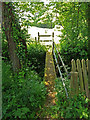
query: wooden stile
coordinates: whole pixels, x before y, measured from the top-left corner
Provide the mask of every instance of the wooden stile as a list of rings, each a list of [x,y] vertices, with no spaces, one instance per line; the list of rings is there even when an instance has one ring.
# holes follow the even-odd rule
[[[46,45],[46,46],[52,46],[54,41],[54,32],[52,32],[52,35],[48,35],[49,34],[42,35],[38,32],[38,42],[41,42],[43,45]],[[50,37],[52,37],[52,41]],[[45,38],[48,38],[48,39],[45,39]],[[40,39],[41,38],[41,39]],[[44,38],[44,39],[43,38]]]
[[[77,64],[77,69],[79,77],[80,83],[80,89],[81,87],[80,91],[83,92],[84,92],[84,88],[83,79],[82,71],[80,61],[78,58],[76,62]]]

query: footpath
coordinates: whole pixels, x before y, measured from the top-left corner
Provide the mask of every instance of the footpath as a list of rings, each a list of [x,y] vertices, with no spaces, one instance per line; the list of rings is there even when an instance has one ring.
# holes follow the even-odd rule
[[[50,120],[51,117],[52,119],[51,115],[54,114],[51,108],[52,108],[52,106],[56,105],[55,100],[56,99],[55,96],[56,93],[54,89],[56,75],[54,63],[53,58],[52,51],[51,50],[46,53],[45,70],[45,77],[44,75],[45,79],[45,84],[47,88],[48,96],[47,94],[46,102],[44,106],[43,111],[40,116],[42,117],[40,117],[42,120],[43,117],[49,120]]]

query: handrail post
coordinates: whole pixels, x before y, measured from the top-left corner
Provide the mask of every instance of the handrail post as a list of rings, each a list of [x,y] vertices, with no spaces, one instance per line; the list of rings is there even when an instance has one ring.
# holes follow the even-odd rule
[[[52,52],[54,49],[54,32],[52,32]]]
[[[54,32],[52,32],[52,40],[54,43]]]
[[[40,39],[39,31],[38,34],[38,43]]]
[[[37,45],[37,38],[35,36],[35,41]]]

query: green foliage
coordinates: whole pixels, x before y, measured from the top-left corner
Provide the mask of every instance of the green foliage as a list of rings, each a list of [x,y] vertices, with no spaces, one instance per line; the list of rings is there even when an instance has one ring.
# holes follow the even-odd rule
[[[62,56],[65,63],[70,66],[71,64],[71,60],[73,59],[77,60],[75,59],[81,59],[79,60],[83,59],[87,59],[88,55],[88,41],[87,40],[83,40],[82,42],[82,40],[78,40],[76,44],[73,44],[73,42],[69,42],[65,40],[62,40],[60,46],[60,48],[59,52],[61,53],[61,57]]]
[[[87,98],[82,94],[77,95],[79,96],[72,96],[74,97],[68,96],[71,98],[67,98],[66,95],[64,88],[64,87],[61,80],[60,79],[56,79],[56,86],[55,88],[57,92],[56,98],[57,96],[56,106],[52,108],[54,109],[56,114],[58,114],[57,118],[65,118],[80,119],[87,119],[89,118],[89,114],[88,103],[89,102],[88,98]],[[67,89],[68,88],[68,93],[69,91],[70,93],[69,88],[70,87],[68,87],[67,86],[70,86],[68,85],[69,83],[69,81],[67,80],[65,81],[64,81],[66,85]]]
[[[28,67],[26,70],[27,71],[26,73],[23,69],[17,76],[17,74],[13,76],[12,72],[11,71],[11,66],[9,65],[5,65],[7,64],[3,62],[2,76],[3,90],[2,88],[3,98],[3,119],[9,119],[11,120],[15,118],[18,119],[18,118],[23,119],[28,119],[36,117],[36,113],[39,107],[43,105],[45,98],[46,93],[46,89],[41,79],[35,71],[31,71]]]
[[[26,3],[20,2],[14,2],[10,4],[13,7],[12,12],[15,19],[12,19],[12,35],[13,39],[16,44],[17,52],[17,54],[21,63],[22,68],[17,75],[12,73],[12,69],[10,65],[3,62],[2,76],[3,84],[2,89],[3,87],[3,119],[11,119],[9,120],[18,119],[30,119],[35,117],[36,119],[36,113],[38,110],[43,104],[45,99],[46,91],[45,87],[42,81],[43,75],[44,75],[45,61],[46,48],[45,47],[35,43],[35,44],[30,43],[28,46],[27,52],[27,56],[26,57],[25,50],[25,45],[24,45],[29,37],[29,36],[26,29],[29,26],[35,25],[39,27],[44,27],[53,28],[55,24],[62,25],[63,28],[61,37],[60,42],[59,50],[62,56],[65,63],[69,65],[71,64],[71,59],[83,59],[87,59],[88,29],[87,31],[88,26],[87,21],[87,15],[86,11],[87,7],[87,3],[75,2],[71,2],[67,3],[63,2],[50,2],[50,4],[44,5],[43,1],[39,3],[31,2]],[[71,98],[67,99],[64,88],[60,79],[56,79],[56,89],[57,93],[56,98],[57,96],[58,101],[56,101],[56,106],[52,107],[50,113],[52,110],[54,114],[51,116],[54,118],[66,118],[85,119],[89,119],[88,104],[89,101],[84,95],[80,94],[77,97],[75,96]],[[3,50],[2,52],[4,61],[10,61],[9,56],[8,49],[8,45],[4,31],[5,31],[3,27],[3,35],[2,46]],[[69,80],[65,80],[66,86],[69,92]],[[24,16],[25,14],[28,19],[28,21]],[[7,6],[10,3],[6,2]],[[24,29],[21,29],[21,26],[24,27]],[[49,9],[53,11],[50,13]],[[24,12],[28,12],[28,14],[24,13]],[[25,42],[23,45],[23,41]],[[7,10],[10,11],[10,9]],[[11,16],[8,17],[11,18]],[[55,18],[54,20],[52,19]]]
[[[56,12],[56,11],[60,14],[57,21],[58,21],[58,25],[60,22],[63,28],[61,31],[62,31],[62,35],[60,35],[60,52],[63,58],[64,62],[70,66],[72,58],[73,59],[87,59],[88,55],[88,33],[87,16],[86,18],[87,14],[86,12],[87,8],[87,3],[74,2],[73,4],[73,2],[67,3],[61,2],[63,3],[58,4],[60,3],[53,3],[54,5],[54,9],[56,9],[52,12]],[[60,7],[57,7],[58,6]]]
[[[25,26],[29,27],[27,26],[34,26],[41,27],[45,28],[44,27],[48,28],[52,28],[56,25],[55,24],[52,20],[53,20],[54,15],[48,11],[47,10],[51,9],[49,8],[50,6],[44,4],[44,2],[29,2],[25,3],[21,2],[23,3],[18,2],[16,3],[14,3],[14,5],[17,9],[18,6],[19,10],[18,8],[17,13],[19,13],[19,15],[21,18],[21,25],[25,27]],[[28,19],[28,20],[25,19],[25,15]],[[27,14],[25,13],[23,12],[27,12]]]
[[[31,64],[30,67],[31,65],[33,69],[34,69],[42,78],[44,74],[45,62],[46,49],[45,46],[43,46],[39,44],[33,43],[34,44],[30,44],[28,47],[28,56],[27,54],[28,60]]]

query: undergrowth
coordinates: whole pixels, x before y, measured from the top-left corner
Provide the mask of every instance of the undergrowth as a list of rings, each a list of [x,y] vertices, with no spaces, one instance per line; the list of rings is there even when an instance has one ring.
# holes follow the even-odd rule
[[[2,81],[3,85],[2,84],[3,104],[3,120],[8,119],[12,120],[12,119],[16,118],[15,119],[21,118],[19,119],[27,119],[34,118],[36,117],[36,113],[40,106],[42,106],[44,102],[46,94],[46,89],[41,79],[35,71],[30,70],[30,68],[27,68],[27,74],[24,76],[25,73],[24,70],[20,72],[17,74],[13,75],[11,70],[11,66],[10,65],[6,65],[3,61],[2,77]]]
[[[45,47],[40,45],[41,44],[35,45],[37,44],[30,44],[30,46],[28,46],[28,48],[26,62],[27,63],[23,64],[22,69],[20,69],[19,73],[13,73],[11,63],[8,58],[9,56],[7,55],[6,57],[6,53],[3,52],[4,59],[2,62],[2,67],[3,65],[2,72],[2,90],[3,100],[2,98],[3,104],[2,103],[3,118],[2,118],[3,120],[10,119],[8,120],[19,119],[26,119],[37,118],[37,116],[36,114],[40,107],[44,104],[47,92],[45,86],[43,82],[44,70],[44,65],[46,49]]]
[[[57,93],[56,98],[57,98],[56,105],[57,106],[52,107],[53,110],[55,114],[51,117],[61,119],[61,118],[66,119],[84,119],[82,120],[87,119],[87,120],[90,118],[89,107],[88,109],[88,104],[90,101],[89,102],[88,98],[84,97],[86,96],[80,93],[79,94],[78,96],[73,96],[72,98],[70,94],[69,94],[69,98],[67,98],[64,87],[62,83],[61,79],[57,78],[56,80],[55,89]],[[66,87],[68,91],[68,93],[70,93],[69,83],[68,79],[65,80],[67,81],[64,81],[66,85]]]
[[[28,65],[33,68],[31,69],[34,70],[38,73],[40,77],[43,77],[44,75],[45,62],[46,52],[46,47],[42,45],[34,43],[29,45],[28,45],[27,49],[28,48],[27,60],[28,58]]]

